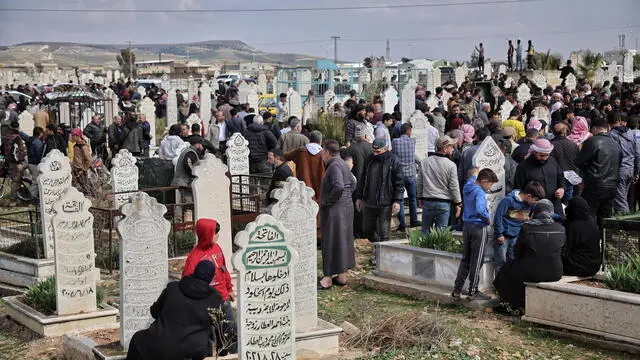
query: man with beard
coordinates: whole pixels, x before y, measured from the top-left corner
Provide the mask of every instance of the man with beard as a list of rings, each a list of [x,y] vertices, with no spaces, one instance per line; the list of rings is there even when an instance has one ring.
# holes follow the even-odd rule
[[[564,175],[554,157],[550,157],[554,147],[547,139],[538,139],[530,146],[528,156],[517,166],[513,189],[523,189],[531,181],[537,181],[544,187],[546,198],[554,204],[555,213],[559,215],[563,214],[561,200],[564,195]]]
[[[345,124],[345,139],[347,142],[347,147],[354,141],[356,128],[361,127],[367,126],[365,118],[366,114],[366,110],[364,106],[356,103],[352,109],[349,115],[349,117]]]

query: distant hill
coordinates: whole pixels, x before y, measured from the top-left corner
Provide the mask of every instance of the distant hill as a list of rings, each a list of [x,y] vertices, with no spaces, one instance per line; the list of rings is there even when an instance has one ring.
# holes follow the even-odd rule
[[[220,40],[189,43],[163,44],[134,44],[132,48],[137,61],[157,60],[161,54],[163,60],[174,59],[187,59],[187,52],[190,59],[197,59],[203,64],[219,63],[224,61],[231,62],[241,62],[254,61],[262,63],[268,63],[288,65],[309,63],[315,61],[317,57],[298,54],[267,53],[256,49],[241,41],[233,40]],[[15,45],[0,47],[0,63],[49,62],[54,62],[61,66],[92,65],[100,65],[112,67],[117,67],[116,56],[122,48],[126,48],[129,45],[112,45],[88,44],[61,42],[28,42]]]

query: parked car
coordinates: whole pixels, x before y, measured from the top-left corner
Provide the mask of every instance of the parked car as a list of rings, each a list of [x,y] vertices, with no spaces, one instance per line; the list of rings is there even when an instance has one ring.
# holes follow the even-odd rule
[[[259,96],[259,112],[262,113],[263,111],[267,111],[271,113],[271,114],[275,116],[277,112],[277,107],[276,109],[277,101],[275,97],[275,94],[264,94]]]
[[[27,104],[30,103],[32,97],[24,93],[13,90],[9,90],[5,92],[9,93],[12,96],[16,103],[17,103],[20,101],[20,97],[23,96],[24,96],[27,101]]]
[[[217,77],[216,80],[217,82],[222,81],[226,84],[224,85],[229,85],[234,81],[242,78],[242,75],[239,73],[225,73],[227,74],[222,74]]]

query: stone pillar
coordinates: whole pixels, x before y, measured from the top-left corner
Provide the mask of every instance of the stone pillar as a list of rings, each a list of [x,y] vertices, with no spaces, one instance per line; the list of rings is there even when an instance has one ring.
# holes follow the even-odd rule
[[[111,182],[114,193],[129,191],[138,191],[138,186],[139,170],[136,164],[137,160],[127,149],[121,149],[112,160],[111,177]],[[125,194],[118,194],[114,195],[114,207],[119,209],[123,205],[129,202],[129,198],[135,193],[127,193]]]

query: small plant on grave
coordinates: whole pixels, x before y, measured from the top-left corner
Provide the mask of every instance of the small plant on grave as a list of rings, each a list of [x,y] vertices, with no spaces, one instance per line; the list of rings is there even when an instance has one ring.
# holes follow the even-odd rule
[[[453,231],[451,227],[439,228],[432,227],[429,233],[424,234],[419,230],[415,230],[410,233],[409,239],[410,245],[418,247],[442,251],[453,252],[459,253],[463,250],[459,240],[453,236]]]
[[[232,322],[227,317],[222,307],[217,307],[215,308],[209,308],[208,311],[212,321],[212,327],[215,334],[213,334],[215,338],[215,347],[216,351],[215,356],[216,360],[219,356],[225,356],[230,352],[235,351],[237,338],[233,329]]]
[[[40,259],[44,258],[42,239],[37,239],[32,237],[32,238],[14,244],[5,248],[1,249],[2,252],[8,253],[14,255],[25,257],[33,259]],[[36,244],[39,246],[36,248]]]
[[[317,130],[321,132],[323,136],[323,139],[330,139],[337,140],[343,146],[346,142],[344,130],[345,128],[345,123],[344,118],[340,117],[329,116],[326,112],[320,116],[318,120],[312,124],[312,130]]]
[[[626,263],[611,265],[605,277],[604,283],[609,289],[633,293],[640,294],[640,255],[635,255],[635,256],[627,258]]]
[[[55,314],[56,310],[56,284],[55,277],[50,277],[28,288],[24,296],[25,302],[34,309],[47,316]],[[105,292],[103,287],[97,285],[96,290],[96,300],[98,305],[101,304],[105,296]]]
[[[196,237],[193,231],[177,231],[169,234],[169,253],[170,257],[174,257],[186,255],[193,249],[196,243]]]

